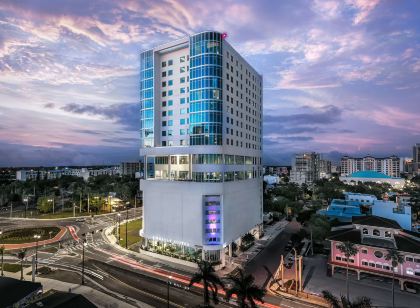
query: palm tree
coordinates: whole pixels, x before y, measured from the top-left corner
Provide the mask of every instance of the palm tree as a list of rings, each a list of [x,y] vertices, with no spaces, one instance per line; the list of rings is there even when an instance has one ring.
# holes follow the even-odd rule
[[[349,272],[349,258],[356,255],[358,253],[358,249],[355,244],[352,243],[348,241],[341,243],[336,247],[340,250],[340,252],[344,254],[346,258],[346,287],[347,297],[347,301],[350,301],[349,294],[349,280],[348,276]]]
[[[224,288],[223,282],[220,279],[216,274],[214,269],[211,263],[207,261],[201,261],[198,263],[199,271],[194,274],[191,278],[189,285],[191,287],[194,283],[198,283],[203,282],[204,302],[204,307],[210,307],[210,290],[212,294],[212,299],[215,304],[218,304],[219,301],[217,296],[218,294],[218,286]]]
[[[22,250],[18,252],[17,256],[21,261],[21,280],[23,280],[23,261],[26,255],[26,249],[22,249]]]
[[[323,298],[329,303],[332,308],[371,308],[372,306],[371,299],[367,297],[363,296],[364,297],[358,297],[355,301],[351,302],[345,297],[340,295],[340,299],[334,296],[331,292],[325,290],[323,291],[322,292]]]
[[[244,308],[249,308],[247,307],[256,308],[257,306],[255,300],[263,302],[263,298],[266,292],[263,288],[261,288],[254,284],[255,279],[253,275],[246,275],[241,268],[239,271],[239,275],[235,275],[229,274],[228,278],[233,284],[231,288],[226,291],[226,295],[228,302],[234,293],[237,296],[239,305],[239,307]]]
[[[4,262],[4,253],[5,249],[4,245],[0,247],[1,261],[1,276],[4,276],[4,270],[3,272]]]
[[[394,286],[395,268],[399,266],[397,265],[404,263],[404,259],[402,255],[395,249],[388,249],[388,253],[384,256],[387,261],[391,261],[392,265],[392,306],[395,307],[395,301]]]

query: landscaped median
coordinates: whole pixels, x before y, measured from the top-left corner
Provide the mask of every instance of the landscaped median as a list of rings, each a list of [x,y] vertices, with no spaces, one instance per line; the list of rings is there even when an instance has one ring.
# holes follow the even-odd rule
[[[57,226],[53,227],[41,227],[27,228],[15,229],[4,231],[0,237],[0,245],[5,247],[5,250],[15,250],[34,247],[38,244],[39,246],[54,243],[59,241],[64,236],[67,231],[66,227]],[[35,238],[34,235],[39,235],[39,238]]]
[[[127,245],[128,249],[141,241],[142,238],[140,237],[139,232],[142,227],[142,220],[140,219],[136,219],[134,220],[128,221],[127,224],[124,222],[120,224],[120,237],[119,244],[120,246],[125,248],[126,246],[126,224],[127,226]],[[116,234],[117,230],[117,226],[114,234]]]

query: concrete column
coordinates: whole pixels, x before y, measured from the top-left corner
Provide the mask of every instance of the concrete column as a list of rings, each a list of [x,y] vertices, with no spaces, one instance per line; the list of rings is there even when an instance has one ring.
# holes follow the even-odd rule
[[[147,179],[147,171],[148,167],[147,158],[148,158],[146,154],[144,157],[144,179]]]
[[[406,282],[402,279],[399,279],[400,290],[403,291],[404,289],[404,282]]]
[[[357,280],[360,280],[360,272],[361,271],[357,270]]]
[[[169,154],[168,159],[168,177],[170,181],[172,179],[171,172],[171,157]]]
[[[232,257],[233,255],[232,247],[232,243],[230,243],[228,247],[229,251],[228,255],[230,256],[228,257]]]

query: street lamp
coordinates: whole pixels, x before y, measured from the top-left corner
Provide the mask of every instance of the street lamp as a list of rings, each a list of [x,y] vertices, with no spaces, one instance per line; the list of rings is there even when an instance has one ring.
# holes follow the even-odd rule
[[[172,276],[170,276],[168,277],[167,286],[167,307],[169,308],[170,306],[170,300],[169,293],[170,287]]]
[[[85,238],[85,234],[82,234],[83,237],[82,242],[82,277],[81,284],[84,285],[84,268],[85,252],[85,247],[87,244]]]
[[[4,250],[4,245],[2,246],[0,246],[1,256],[1,276],[4,276],[3,268],[4,264],[3,262]],[[3,232],[1,229],[0,232],[0,236],[1,236]]]
[[[22,200],[26,203],[25,210],[25,218],[27,218],[28,203],[29,199],[30,198],[26,197]]]
[[[293,246],[292,250],[294,251],[294,257],[295,273],[295,282],[296,292],[296,296],[298,293],[298,272],[297,265],[298,267],[297,256],[297,252],[295,248]]]
[[[53,197],[52,199],[48,199],[48,202],[52,202],[53,208],[53,215],[55,212],[55,202]]]
[[[120,222],[121,214],[119,213],[117,214],[118,218],[118,245],[120,245]]]
[[[125,243],[125,248],[128,249],[128,207],[126,210],[126,219],[125,238],[126,236]]]
[[[41,237],[40,235],[36,234],[35,233],[34,237],[36,240],[36,247],[35,262],[35,272],[36,276],[38,274],[37,270],[38,260],[38,246],[39,240]]]

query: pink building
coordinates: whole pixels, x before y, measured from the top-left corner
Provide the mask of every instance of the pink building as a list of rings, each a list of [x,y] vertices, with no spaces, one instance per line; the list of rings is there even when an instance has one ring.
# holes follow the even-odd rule
[[[395,278],[399,280],[401,289],[405,282],[415,283],[420,285],[420,234],[414,232],[403,230],[399,224],[393,220],[388,219],[375,216],[364,216],[362,217],[353,217],[352,225],[348,227],[342,227],[337,230],[333,231],[328,239],[331,243],[331,252],[329,262],[332,268],[332,274],[336,268],[346,268],[347,262],[346,258],[337,247],[340,243],[349,241],[355,244],[359,250],[356,256],[349,258],[349,268],[357,273],[358,280],[360,278],[360,273],[366,273],[388,277],[392,277],[391,261],[384,260],[389,249],[397,249],[404,258],[404,263],[395,268]]]

